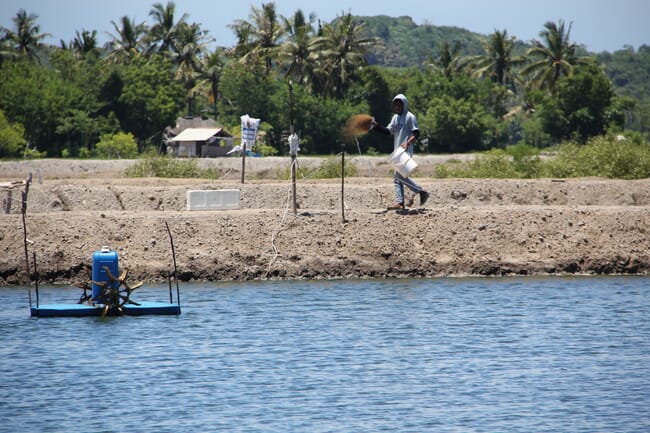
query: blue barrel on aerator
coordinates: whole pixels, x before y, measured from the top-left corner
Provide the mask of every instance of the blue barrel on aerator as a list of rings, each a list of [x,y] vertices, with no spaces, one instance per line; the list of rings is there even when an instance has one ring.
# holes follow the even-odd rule
[[[107,246],[103,246],[101,249],[93,253],[92,268],[92,298],[98,301],[101,295],[101,287],[97,284],[111,281],[105,269],[106,267],[115,278],[119,277],[118,259],[117,251],[110,250]],[[117,286],[117,282],[113,284]]]

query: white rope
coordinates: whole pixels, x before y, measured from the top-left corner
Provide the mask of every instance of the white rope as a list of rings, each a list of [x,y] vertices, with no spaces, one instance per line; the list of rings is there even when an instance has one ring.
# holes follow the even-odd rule
[[[233,168],[229,168],[227,171],[218,178],[219,180],[224,179],[233,171]]]
[[[281,229],[288,214],[292,195],[291,193],[292,191],[290,186],[287,191],[287,199],[285,208],[278,225],[272,234],[271,239],[271,245],[274,251],[274,255],[270,261],[267,267],[266,276],[268,276],[272,266],[276,260],[280,253],[275,243],[277,237],[281,231]],[[292,169],[294,165],[297,165],[297,157],[292,162],[290,168]]]

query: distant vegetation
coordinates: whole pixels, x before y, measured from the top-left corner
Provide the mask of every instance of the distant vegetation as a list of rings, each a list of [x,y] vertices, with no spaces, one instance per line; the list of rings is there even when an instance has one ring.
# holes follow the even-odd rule
[[[124,170],[125,176],[134,178],[145,177],[178,178],[191,178],[214,179],[220,177],[222,173],[217,169],[204,169],[198,166],[198,159],[176,159],[165,156],[150,156],[140,160],[133,165]]]
[[[482,53],[482,40],[486,37],[458,27],[438,26],[430,24],[417,25],[411,17],[405,16],[396,18],[387,16],[363,16],[354,18],[365,24],[364,35],[377,38],[382,42],[378,45],[370,48],[368,54],[368,63],[391,67],[410,67],[423,65],[441,56],[440,45],[445,41],[459,45],[461,55],[476,55]]]
[[[494,149],[481,154],[475,159],[469,162],[450,162],[437,167],[436,177],[441,178],[558,178],[595,177],[629,179],[640,179],[650,177],[650,146],[636,137],[628,138],[605,136],[599,136],[591,139],[584,145],[567,142],[541,153],[540,149],[521,144],[508,146],[504,149]]]
[[[164,130],[182,116],[205,116],[214,118],[228,130],[238,130],[240,116],[246,114],[263,119],[265,154],[287,154],[287,135],[292,126],[299,136],[302,154],[323,155],[339,153],[342,143],[342,129],[350,115],[369,112],[383,125],[390,121],[390,101],[397,92],[406,94],[422,133],[418,151],[436,153],[490,151],[496,155],[514,149],[569,149],[576,154],[602,137],[635,136],[634,146],[646,147],[650,129],[650,47],[627,48],[611,53],[590,53],[571,39],[572,23],[563,21],[540,23],[539,39],[522,42],[502,28],[489,35],[479,35],[460,28],[415,24],[410,17],[358,16],[343,14],[326,24],[298,9],[291,17],[278,16],[273,2],[251,7],[247,19],[236,20],[230,26],[237,38],[235,46],[209,49],[212,40],[208,30],[191,21],[171,2],[152,4],[149,22],[135,22],[131,17],[106,17],[114,29],[106,46],[97,44],[97,31],[72,29],[76,37],[57,46],[47,46],[36,15],[23,10],[16,11],[13,28],[0,28],[0,157],[129,157],[164,150]],[[371,133],[358,138],[361,151],[368,154],[391,153],[391,138]],[[632,146],[630,140],[622,140],[617,145]]]
[[[318,166],[314,167],[306,167],[298,165],[296,168],[296,177],[300,179],[330,179],[341,178],[342,171],[341,169],[343,164],[345,177],[354,177],[358,175],[356,164],[351,163],[349,158],[344,160],[342,165],[341,156],[331,156],[322,160]],[[275,174],[276,178],[281,179],[291,179],[291,167],[278,169]]]

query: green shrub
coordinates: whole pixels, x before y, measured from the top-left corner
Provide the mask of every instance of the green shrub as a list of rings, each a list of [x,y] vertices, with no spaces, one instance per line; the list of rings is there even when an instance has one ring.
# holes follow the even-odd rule
[[[522,143],[510,146],[507,146],[505,150],[507,154],[511,156],[513,168],[520,178],[535,178],[540,176],[542,167],[539,150],[535,147]]]
[[[335,178],[340,178],[342,174],[341,169],[341,156],[332,156],[323,161],[316,171],[315,177],[320,179]],[[346,158],[345,161],[344,172],[346,177],[355,177],[357,174],[356,166],[350,162],[350,158]]]
[[[85,147],[81,147],[79,150],[79,155],[77,155],[81,158],[91,158],[92,156],[92,151]]]
[[[576,157],[580,151],[580,147],[577,143],[566,142],[556,148],[555,152],[548,160],[544,161],[543,168],[544,175],[548,177],[567,178],[575,177],[594,176],[595,173],[587,174],[587,167]]]
[[[316,168],[302,167],[299,164],[296,170],[296,178],[309,179],[322,179],[341,178],[341,157],[340,156],[333,156],[326,159]],[[350,162],[350,158],[345,158],[345,177],[354,177],[358,174],[356,165]],[[277,170],[276,174],[279,179],[286,179],[290,178],[290,172],[291,168],[289,165],[288,167]]]
[[[311,167],[306,167],[299,164],[296,167],[296,179],[307,179],[316,178],[316,173],[318,169]],[[289,165],[284,167],[276,169],[275,173],[275,177],[279,179],[289,179],[291,176],[291,166]]]
[[[43,158],[47,157],[47,151],[43,150],[44,151],[38,151],[35,147],[33,148],[26,148],[24,154],[24,158],[30,159]]]
[[[133,158],[137,156],[138,152],[137,144],[132,133],[124,133],[120,132],[115,134],[104,134],[100,137],[100,141],[96,145],[96,152],[99,157],[110,158]]]
[[[587,177],[592,176],[623,179],[637,179],[650,177],[650,147],[645,143],[637,144],[630,140],[624,139],[620,140],[613,136],[600,136],[593,138],[583,146],[572,143],[565,143],[559,146],[557,154],[544,164],[544,172],[551,177]]]
[[[473,160],[468,162],[439,165],[436,170],[436,177],[443,178],[516,178],[520,177],[517,173],[512,163],[512,158],[503,149],[494,149],[486,152],[478,156]]]
[[[25,133],[24,128],[21,124],[17,123],[11,124],[6,118],[4,112],[0,109],[0,157],[16,157],[21,155],[24,151],[27,142],[24,137]]]
[[[559,145],[551,156],[543,160],[536,148],[523,144],[508,147],[504,150],[492,150],[478,155],[473,161],[462,163],[446,163],[436,167],[436,177],[441,178],[528,178],[551,177],[561,178],[584,177],[598,177],[624,179],[650,178],[650,146],[636,135],[631,139],[622,139],[613,135],[595,137],[584,145],[568,142]]]
[[[196,159],[178,159],[162,156],[152,157],[141,160],[124,171],[126,177],[150,177],[173,178],[196,178],[215,179],[221,176],[221,172],[216,169],[203,169],[199,167]]]
[[[527,145],[539,148],[542,148],[550,145],[552,140],[549,134],[545,132],[540,120],[537,116],[531,116],[523,121],[521,125],[522,129],[522,141]]]
[[[380,154],[373,146],[369,146],[366,152],[366,155],[371,156],[379,156]]]
[[[258,142],[255,146],[254,151],[255,151],[259,152],[261,156],[273,156],[278,154],[279,153],[277,149],[272,146],[267,145],[259,143]]]

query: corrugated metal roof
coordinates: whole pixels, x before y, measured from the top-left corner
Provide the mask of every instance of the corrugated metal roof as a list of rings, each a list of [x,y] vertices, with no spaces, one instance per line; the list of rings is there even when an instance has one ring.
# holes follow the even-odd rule
[[[182,142],[187,141],[207,141],[211,137],[221,132],[222,128],[187,128],[176,136],[171,138],[170,141]]]

